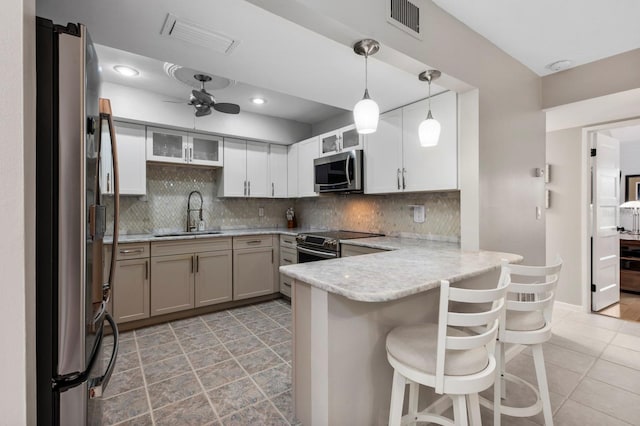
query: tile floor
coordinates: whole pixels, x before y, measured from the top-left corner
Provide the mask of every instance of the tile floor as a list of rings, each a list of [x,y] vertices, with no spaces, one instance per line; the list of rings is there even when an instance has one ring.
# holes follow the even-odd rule
[[[103,400],[103,425],[290,425],[293,421],[291,397],[291,307],[285,300],[277,300],[246,307],[238,308],[122,333],[117,365]],[[112,352],[108,342],[104,348],[105,357]]]
[[[291,312],[289,304],[283,299],[123,333],[117,368],[107,391],[104,403],[104,424],[139,425],[287,425],[293,422],[291,399]],[[573,311],[556,305],[552,340],[543,346],[556,426],[640,425],[640,323],[625,321],[604,316]],[[535,384],[535,375],[530,351],[525,349],[507,364],[508,371]],[[529,404],[533,394],[510,384],[508,405]],[[544,424],[540,415],[522,420],[503,415],[502,425],[534,426]],[[482,408],[483,424],[492,425],[492,412]]]

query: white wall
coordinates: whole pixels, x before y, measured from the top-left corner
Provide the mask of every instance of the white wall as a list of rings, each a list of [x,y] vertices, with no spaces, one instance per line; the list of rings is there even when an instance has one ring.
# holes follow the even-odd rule
[[[583,207],[581,197],[581,187],[583,180],[581,164],[582,136],[582,128],[573,128],[547,133],[546,142],[546,149],[547,161],[551,166],[551,180],[547,187],[551,192],[551,208],[546,211],[546,249],[547,263],[553,262],[556,255],[560,255],[564,262],[557,292],[557,300],[562,302],[580,305],[582,296],[582,283],[587,283],[587,277],[583,277],[582,260],[582,246],[583,230],[580,218]]]
[[[545,262],[545,226],[544,215],[539,221],[536,217],[536,206],[543,206],[544,188],[543,178],[533,178],[533,169],[543,167],[545,159],[545,121],[540,102],[541,78],[482,37],[429,1],[420,1],[423,33],[423,41],[414,38],[386,22],[386,2],[372,2],[368,0],[342,0],[274,2],[263,0],[248,0],[253,3],[348,46],[359,38],[373,37],[383,45],[375,58],[411,72],[407,64],[417,62],[439,69],[445,74],[479,89],[479,168],[474,171],[460,170],[468,175],[460,180],[475,179],[479,182],[479,242],[481,248],[523,254],[527,263],[540,264]],[[449,85],[444,77],[439,84],[462,94],[466,91]]]
[[[196,129],[223,135],[230,135],[242,138],[289,144],[308,138],[311,133],[311,125],[273,117],[245,112],[235,115],[225,114],[214,112],[208,116],[195,118],[193,108],[186,105],[166,102],[167,97],[159,94],[112,83],[106,82],[102,84],[101,97],[110,98],[115,117],[145,122],[158,123],[183,128]]]
[[[33,208],[34,180],[34,153],[35,127],[33,121],[35,106],[34,66],[35,62],[35,0],[10,0],[4,1],[0,21],[0,73],[3,77],[0,81],[0,132],[3,142],[3,153],[0,157],[0,222],[4,224],[3,237],[0,243],[0,269],[2,273],[2,296],[0,300],[0,334],[3,347],[0,351],[0,375],[4,383],[0,391],[0,423],[10,425],[33,424],[35,407],[34,318],[34,267],[33,212],[27,211]]]

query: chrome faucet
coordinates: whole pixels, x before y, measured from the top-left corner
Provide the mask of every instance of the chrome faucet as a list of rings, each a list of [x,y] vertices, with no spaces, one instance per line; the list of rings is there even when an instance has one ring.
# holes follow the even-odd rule
[[[198,191],[192,191],[189,195],[188,199],[187,208],[187,216],[186,231],[191,232],[195,231],[199,228],[196,223],[191,221],[191,211],[199,211],[199,220],[202,221],[203,219],[203,199],[202,194]],[[200,199],[200,208],[196,209],[191,208],[191,199],[194,194],[198,195]]]

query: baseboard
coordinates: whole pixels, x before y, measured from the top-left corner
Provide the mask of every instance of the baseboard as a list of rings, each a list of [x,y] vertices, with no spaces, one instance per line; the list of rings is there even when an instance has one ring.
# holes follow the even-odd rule
[[[577,312],[583,312],[584,310],[582,306],[568,303],[565,302],[555,301],[554,304],[568,310],[571,310]]]

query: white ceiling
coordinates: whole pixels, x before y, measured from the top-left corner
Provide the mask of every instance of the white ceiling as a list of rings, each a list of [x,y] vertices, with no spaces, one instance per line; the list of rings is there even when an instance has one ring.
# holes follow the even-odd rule
[[[598,0],[493,0],[471,1],[449,0],[432,0],[440,7],[541,76],[553,73],[544,66],[559,60],[568,59],[576,66],[635,49],[640,47],[640,0],[616,0],[612,1]]]
[[[353,53],[352,48],[322,36],[243,0],[194,0],[177,2],[172,0],[37,0],[37,14],[58,23],[81,22],[87,26],[95,43],[206,72],[238,81],[249,85],[335,107],[350,110],[362,96],[364,87],[364,59]],[[369,90],[372,97],[379,103],[381,111],[389,110],[426,97],[428,87],[415,76],[372,57],[369,62]],[[160,35],[168,12],[239,40],[239,44],[230,55],[213,52],[204,48]],[[275,103],[271,105],[273,115],[286,114],[277,110]],[[434,84],[433,93],[445,90]],[[165,88],[156,86],[156,92],[162,93]],[[220,102],[228,101],[220,92]],[[167,96],[175,96],[173,89]],[[141,78],[136,87],[143,84]]]
[[[96,49],[102,70],[102,77],[105,81],[149,91],[165,95],[168,101],[182,101],[186,108],[194,109],[187,103],[192,87],[185,84],[168,75],[165,71],[165,62],[101,45],[96,45]],[[275,116],[304,123],[312,124],[329,118],[345,111],[345,110],[239,82],[226,88],[219,90],[209,90],[216,98],[217,102],[228,102],[238,104],[243,111],[266,115]],[[139,71],[141,75],[134,77],[127,77],[115,71],[113,67],[123,64],[130,66]],[[257,96],[264,98],[268,103],[261,105],[253,104],[250,99]]]

